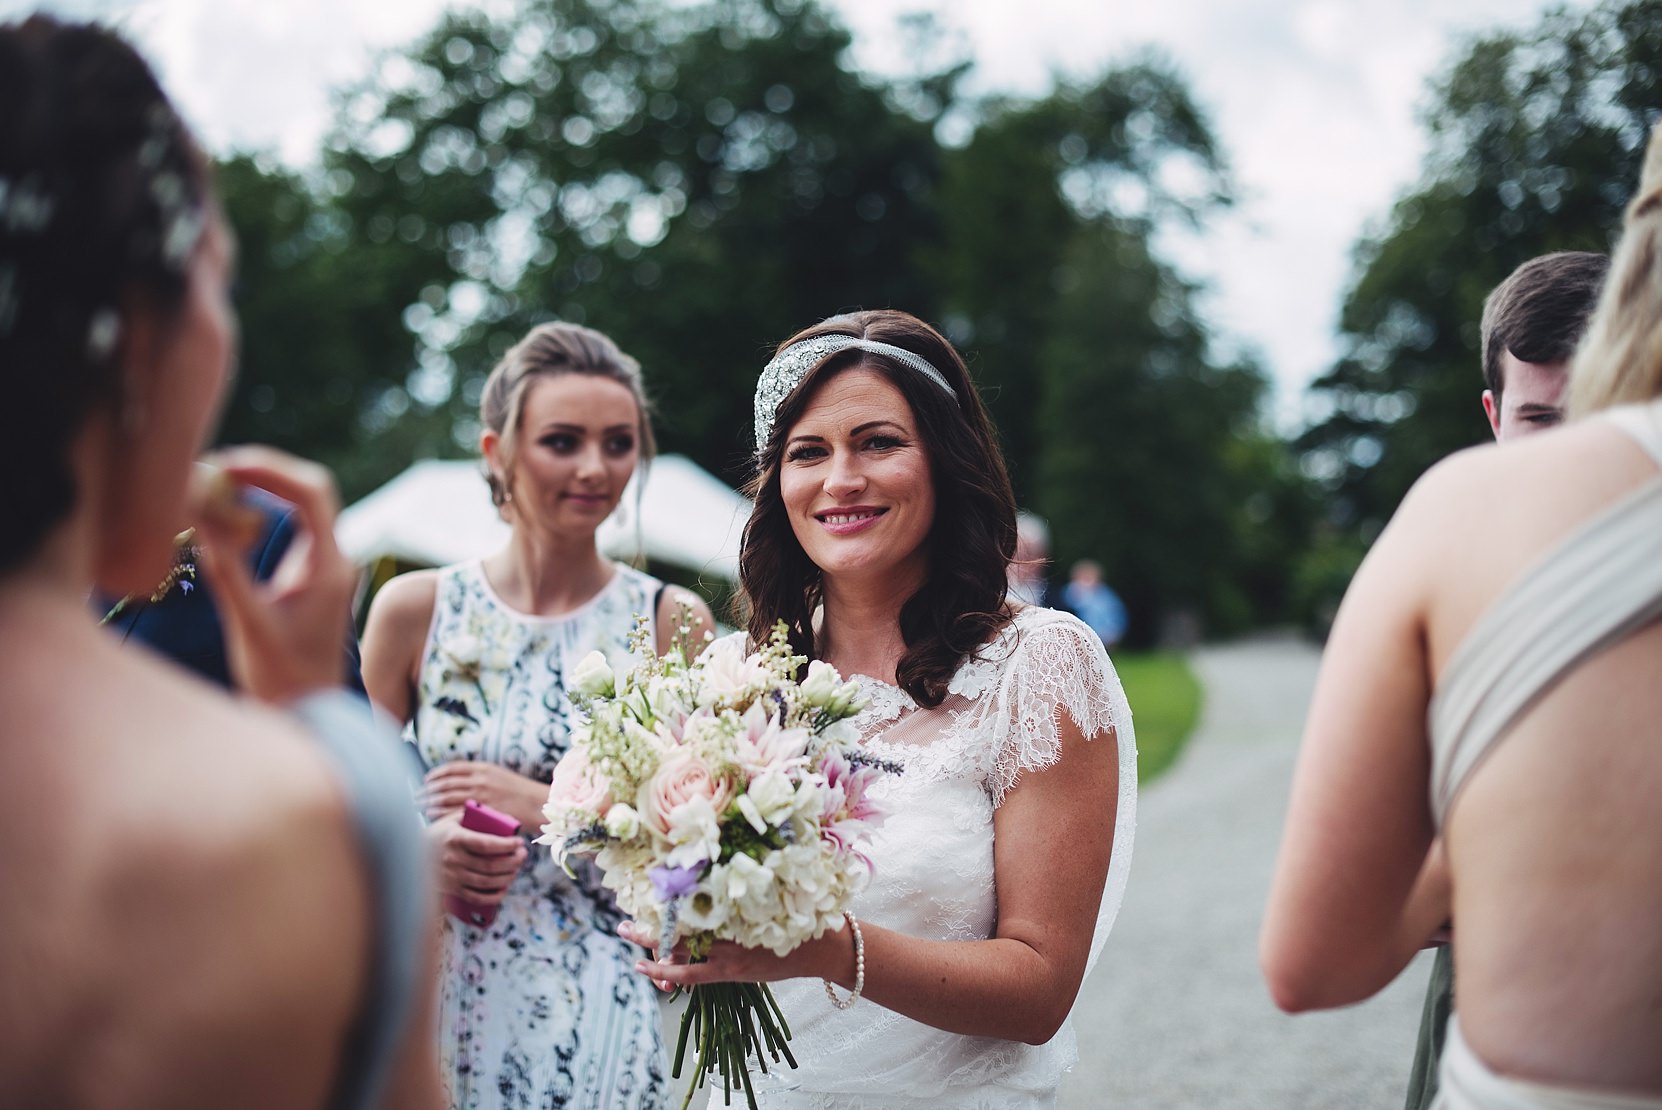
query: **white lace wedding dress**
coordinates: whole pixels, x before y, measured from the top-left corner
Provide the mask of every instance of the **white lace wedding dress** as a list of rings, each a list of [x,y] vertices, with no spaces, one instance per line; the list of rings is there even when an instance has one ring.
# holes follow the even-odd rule
[[[872,791],[890,814],[870,845],[875,874],[852,906],[858,918],[917,937],[967,941],[992,937],[997,924],[993,850],[993,813],[1024,771],[1055,765],[1061,754],[1058,719],[1065,712],[1093,742],[1118,744],[1118,809],[1102,798],[1103,821],[1114,817],[1112,860],[1091,945],[1089,971],[1106,939],[1125,891],[1135,823],[1136,757],[1130,708],[1101,643],[1086,625],[1068,613],[1027,607],[986,648],[959,669],[941,706],[923,710],[901,689],[861,677],[870,704],[856,720],[866,749],[905,768]],[[845,1012],[831,1007],[818,980],[797,979],[772,985],[792,1029],[792,1050],[801,1067],[755,1076],[760,1103],[769,1110],[868,1108],[1021,1108],[1053,1106],[1059,1077],[1078,1059],[1071,1019],[1044,1045],[946,1033],[863,1000]],[[882,966],[871,966],[867,978],[883,975]],[[1066,858],[1053,863],[1064,874]]]

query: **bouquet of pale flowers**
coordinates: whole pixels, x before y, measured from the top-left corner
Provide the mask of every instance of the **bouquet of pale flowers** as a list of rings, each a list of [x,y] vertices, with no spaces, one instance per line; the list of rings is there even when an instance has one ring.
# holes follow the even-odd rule
[[[858,687],[822,661],[811,662],[793,653],[782,621],[760,651],[747,655],[738,636],[715,640],[693,661],[685,619],[669,652],[655,658],[643,621],[633,639],[638,664],[619,677],[599,651],[581,661],[568,688],[583,717],[554,773],[541,838],[565,868],[572,855],[593,855],[621,909],[657,937],[662,954],[684,941],[691,959],[700,960],[717,939],[783,954],[840,923],[853,895],[870,875],[871,862],[860,846],[884,815],[867,793],[876,776],[898,769],[861,752],[850,718],[863,706]],[[756,1104],[747,1061],[796,1063],[789,1050],[789,1027],[765,983],[695,985],[680,1027],[673,1073],[678,1079],[690,1034],[698,1059],[683,1107],[709,1074],[720,1070],[726,1101],[741,1085],[751,1108]]]

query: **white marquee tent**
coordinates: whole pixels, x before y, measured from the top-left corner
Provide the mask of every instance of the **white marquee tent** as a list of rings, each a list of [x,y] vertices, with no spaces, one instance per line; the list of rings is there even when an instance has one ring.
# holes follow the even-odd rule
[[[348,557],[361,566],[387,558],[431,567],[478,558],[497,550],[507,541],[509,530],[492,503],[476,460],[415,462],[406,472],[341,512],[336,529],[337,540]],[[665,455],[653,460],[637,501],[638,472],[625,493],[621,510],[603,523],[597,536],[603,552],[614,557],[630,560],[640,550],[650,559],[729,581],[736,580],[741,534],[750,511],[749,501],[682,455]]]

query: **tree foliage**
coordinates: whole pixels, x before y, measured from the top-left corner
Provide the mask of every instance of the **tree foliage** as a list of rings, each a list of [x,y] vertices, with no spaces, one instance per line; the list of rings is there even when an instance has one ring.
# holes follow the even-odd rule
[[[938,56],[928,21],[913,21],[918,71],[881,80],[851,67],[846,29],[808,0],[529,0],[509,15],[453,12],[411,49],[387,56],[372,79],[342,95],[340,120],[314,181],[238,158],[221,174],[228,206],[244,237],[246,361],[227,434],[274,439],[335,464],[351,497],[424,455],[471,453],[481,381],[504,349],[535,322],[559,317],[600,327],[644,364],[664,445],[737,482],[745,476],[754,377],[779,340],[821,318],[852,307],[899,306],[945,326],[989,396],[1022,498],[1050,513],[1062,557],[1096,556],[1128,599],[1145,637],[1172,606],[1235,624],[1277,604],[1247,564],[1268,558],[1248,487],[1288,468],[1256,424],[1263,377],[1252,366],[1215,364],[1191,288],[1157,258],[1152,239],[1164,220],[1199,221],[1228,199],[1228,175],[1205,118],[1170,65],[1148,58],[1036,99],[968,100],[960,90],[967,62]],[[968,124],[962,141],[943,142],[949,119]]]
[[[1578,13],[1550,12],[1533,31],[1477,37],[1435,84],[1427,121],[1433,145],[1419,186],[1396,204],[1383,231],[1357,248],[1358,275],[1342,309],[1345,354],[1312,388],[1326,413],[1300,439],[1307,467],[1334,494],[1334,523],[1354,540],[1369,541],[1416,478],[1439,457],[1488,438],[1478,401],[1482,387],[1479,323],[1483,298],[1520,263],[1547,251],[1608,249],[1636,177],[1643,140],[1656,110],[1654,91],[1662,65],[1662,2],[1639,0]]]

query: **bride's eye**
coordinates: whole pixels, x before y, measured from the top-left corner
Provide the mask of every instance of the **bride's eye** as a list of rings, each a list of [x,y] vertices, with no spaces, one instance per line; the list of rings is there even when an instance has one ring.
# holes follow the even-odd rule
[[[786,457],[788,461],[795,462],[816,459],[824,456],[826,448],[817,444],[805,443],[791,447],[787,452]]]

